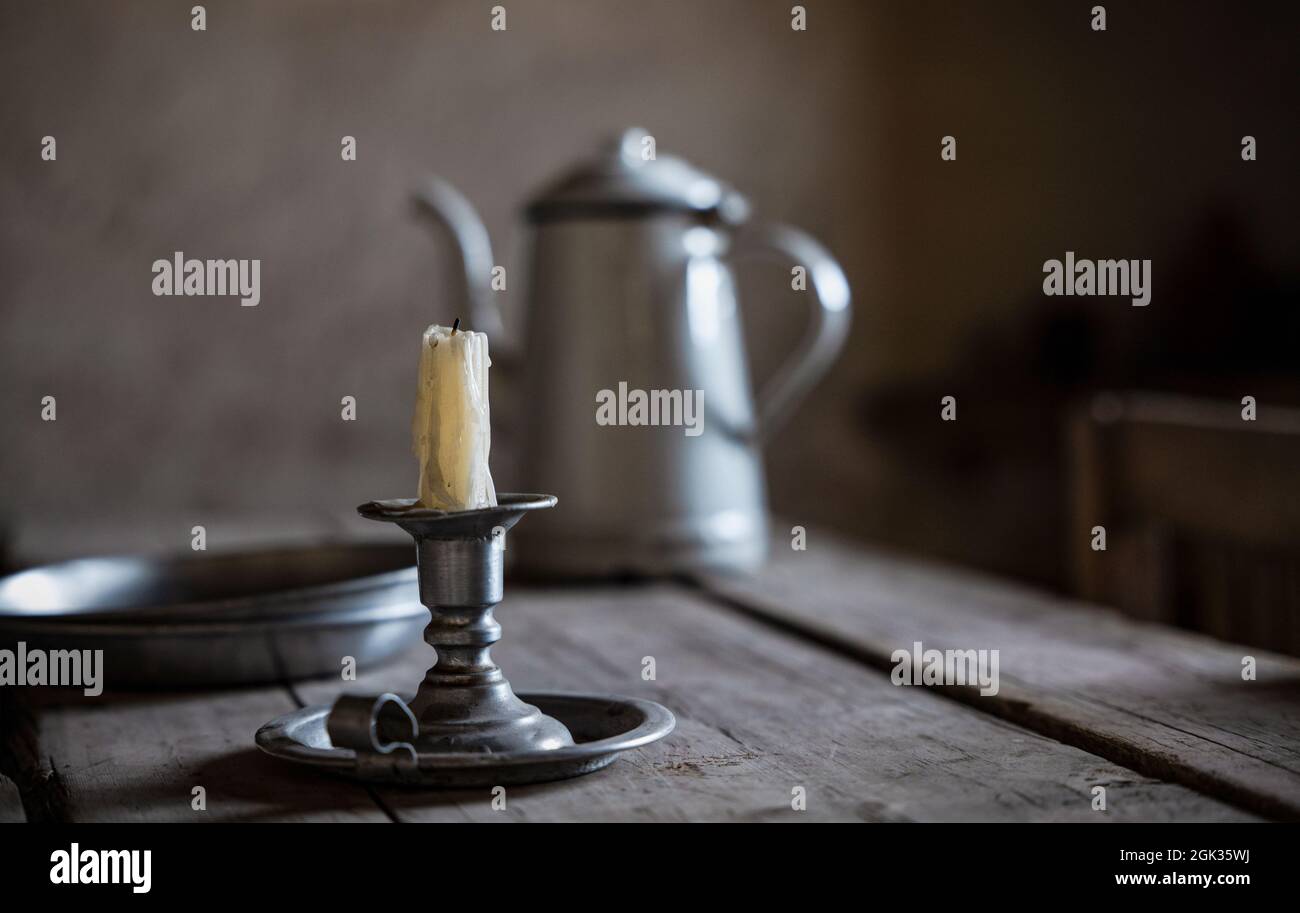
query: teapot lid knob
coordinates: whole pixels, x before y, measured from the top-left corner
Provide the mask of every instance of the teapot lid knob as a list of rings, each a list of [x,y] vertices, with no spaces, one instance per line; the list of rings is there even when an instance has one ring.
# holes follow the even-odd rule
[[[615,149],[629,167],[642,167],[647,161],[643,152],[647,139],[653,140],[648,131],[639,127],[632,127],[624,130],[612,141]]]

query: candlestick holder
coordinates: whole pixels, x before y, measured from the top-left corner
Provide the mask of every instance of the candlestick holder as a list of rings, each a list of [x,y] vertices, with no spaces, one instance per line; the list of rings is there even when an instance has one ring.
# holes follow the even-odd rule
[[[502,635],[493,610],[503,597],[503,565],[506,533],[529,511],[554,507],[557,499],[552,495],[501,494],[497,506],[464,511],[440,511],[420,507],[411,499],[368,502],[357,509],[365,518],[397,524],[416,540],[419,599],[432,613],[423,637],[437,655],[409,705],[409,714],[379,712],[381,707],[403,702],[392,694],[367,704],[353,699],[328,707],[308,707],[268,723],[257,733],[257,745],[274,756],[336,770],[362,779],[452,786],[559,779],[597,770],[612,762],[619,752],[655,741],[673,730],[673,714],[655,702],[609,695],[547,693],[516,695],[501,669],[491,659],[490,648]]]
[[[423,638],[436,652],[436,662],[427,672],[411,705],[420,729],[414,745],[421,751],[505,752],[532,749],[546,750],[575,744],[566,726],[518,698],[502,672],[490,658],[490,646],[499,640],[502,631],[492,612],[503,596],[503,566],[505,533],[530,510],[554,507],[557,498],[547,495],[504,495],[497,507],[451,512],[416,508],[413,501],[370,502],[359,507],[357,512],[369,519],[396,523],[416,540],[419,598],[432,614]]]

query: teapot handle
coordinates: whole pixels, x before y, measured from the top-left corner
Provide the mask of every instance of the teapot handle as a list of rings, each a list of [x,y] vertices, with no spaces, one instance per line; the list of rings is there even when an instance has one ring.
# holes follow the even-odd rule
[[[418,212],[444,227],[450,233],[463,267],[469,311],[468,320],[470,328],[487,333],[490,338],[499,342],[502,336],[502,318],[491,293],[490,278],[494,265],[490,239],[485,226],[472,204],[450,182],[430,174],[416,188],[413,198]]]
[[[804,267],[816,298],[812,323],[797,346],[777,371],[763,386],[758,396],[756,438],[761,444],[788,418],[793,409],[829,369],[846,341],[851,321],[851,298],[848,282],[839,264],[822,245],[806,233],[786,225],[770,223],[753,229],[742,229],[738,234],[732,259],[778,259]]]

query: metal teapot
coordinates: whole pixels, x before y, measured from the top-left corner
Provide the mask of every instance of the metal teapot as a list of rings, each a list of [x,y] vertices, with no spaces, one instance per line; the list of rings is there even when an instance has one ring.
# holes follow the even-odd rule
[[[733,189],[675,157],[655,155],[652,137],[634,128],[540,193],[525,208],[531,232],[527,266],[525,351],[520,382],[520,477],[510,482],[513,490],[554,492],[560,504],[510,543],[511,557],[531,571],[558,575],[661,574],[709,568],[749,569],[765,556],[769,529],[760,445],[827,370],[845,342],[851,316],[849,287],[841,267],[819,243],[799,230],[781,225],[748,226],[748,203]],[[755,401],[750,386],[731,262],[752,256],[775,256],[802,270],[816,303],[810,328]],[[432,176],[415,193],[419,208],[449,228],[463,260],[473,327],[499,339],[501,321],[490,286],[494,265],[488,233],[471,205],[448,183]],[[493,361],[510,361],[494,346]]]

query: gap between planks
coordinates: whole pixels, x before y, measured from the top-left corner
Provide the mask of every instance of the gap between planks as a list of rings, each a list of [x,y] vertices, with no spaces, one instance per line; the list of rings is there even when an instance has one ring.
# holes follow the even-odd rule
[[[0,823],[26,822],[37,823],[64,823],[70,820],[67,804],[67,791],[57,772],[42,756],[36,710],[25,697],[20,696],[13,688],[0,688]]]
[[[357,785],[361,787],[375,804],[378,810],[387,818],[390,823],[401,823],[401,819],[396,815],[391,807],[383,799],[371,784],[357,781]],[[300,710],[307,707],[308,703],[304,701],[298,690],[297,684],[290,680],[284,680],[282,683],[290,698]]]

